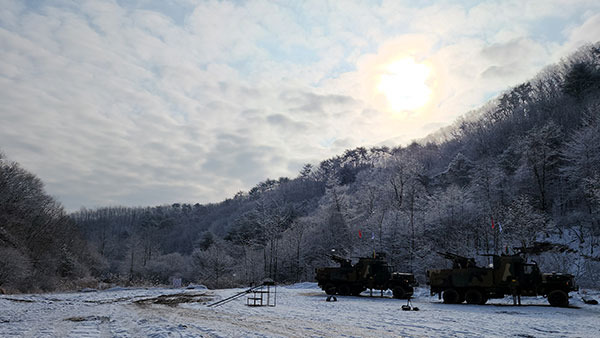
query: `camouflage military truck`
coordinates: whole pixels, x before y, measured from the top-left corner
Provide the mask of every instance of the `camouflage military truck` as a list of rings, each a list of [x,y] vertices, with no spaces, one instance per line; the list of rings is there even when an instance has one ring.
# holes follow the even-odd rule
[[[414,293],[414,288],[417,284],[413,274],[411,273],[405,273],[393,272],[392,267],[387,264],[384,253],[377,253],[372,257],[363,257],[353,266],[350,259],[348,259],[333,255],[330,257],[335,261],[341,265],[337,267],[316,268],[316,279],[320,287],[329,295],[358,295],[362,292],[368,289],[386,290],[391,289],[393,293],[393,298],[409,298]]]
[[[578,287],[574,283],[573,275],[557,273],[541,273],[535,262],[529,263],[519,254],[513,255],[484,255],[493,257],[493,265],[489,267],[476,267],[474,258],[468,258],[449,253],[438,253],[453,261],[453,269],[427,270],[428,282],[432,296],[437,293],[441,299],[443,296],[444,303],[455,304],[465,301],[469,304],[483,304],[492,298],[502,298],[506,295],[521,296],[534,296],[541,295],[547,298],[551,306],[565,307],[569,304],[568,295],[569,291],[577,291]]]

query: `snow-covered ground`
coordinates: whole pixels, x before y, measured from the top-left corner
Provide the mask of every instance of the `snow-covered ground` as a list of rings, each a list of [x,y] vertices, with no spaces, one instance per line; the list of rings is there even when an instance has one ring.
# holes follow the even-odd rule
[[[360,297],[337,297],[338,302],[325,302],[326,296],[313,282],[277,287],[277,307],[248,307],[244,297],[218,307],[208,307],[202,302],[181,303],[177,305],[141,304],[135,302],[163,295],[185,294],[194,295],[209,293],[216,301],[243,290],[201,290],[124,288],[86,293],[16,295],[0,295],[0,337],[20,336],[31,337],[269,337],[415,337],[492,337],[600,337],[600,305],[586,305],[574,292],[570,308],[551,308],[544,298],[523,298],[524,306],[512,306],[512,299],[493,300],[485,306],[443,304],[435,297],[430,297],[427,289],[418,289],[413,304],[421,311],[402,311],[401,307],[406,301],[387,298],[369,297],[366,292]],[[598,292],[591,295],[598,300]]]

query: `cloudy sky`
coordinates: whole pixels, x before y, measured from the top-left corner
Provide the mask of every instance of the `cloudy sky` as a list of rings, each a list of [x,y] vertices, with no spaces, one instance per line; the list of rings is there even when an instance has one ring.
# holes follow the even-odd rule
[[[180,202],[217,202],[268,178],[295,177],[304,163],[314,163],[358,146],[399,145],[425,136],[505,90],[533,76],[547,65],[559,60],[586,42],[595,42],[600,36],[600,1],[545,0],[517,1],[193,1],[189,0],[87,1],[0,0],[0,150],[42,178],[50,192],[70,210],[111,205],[141,206]]]

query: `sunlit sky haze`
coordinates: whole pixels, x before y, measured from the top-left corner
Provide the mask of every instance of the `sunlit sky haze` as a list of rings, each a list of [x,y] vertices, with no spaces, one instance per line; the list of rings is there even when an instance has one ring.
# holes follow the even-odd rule
[[[268,178],[295,177],[304,163],[315,163],[357,146],[400,145],[424,137],[514,85],[531,78],[543,68],[600,37],[600,2],[579,0],[485,1],[202,1],[180,0],[148,1],[34,1],[0,0],[0,148],[5,154],[42,178],[49,192],[71,209],[112,205],[138,206],[175,203],[217,202]]]

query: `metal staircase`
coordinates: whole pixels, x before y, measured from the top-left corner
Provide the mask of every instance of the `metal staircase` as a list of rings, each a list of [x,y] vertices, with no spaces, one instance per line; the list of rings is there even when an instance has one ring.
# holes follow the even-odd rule
[[[271,281],[266,281],[258,288],[251,290],[252,296],[248,297],[246,305],[255,307],[256,306],[276,306],[276,297],[277,295],[275,282]]]
[[[226,298],[220,300],[214,303],[207,305],[209,307],[216,307],[230,302],[234,300],[242,297],[248,294],[252,293],[252,295],[248,297],[246,305],[251,306],[276,306],[276,285],[273,280],[267,279],[261,285],[255,286],[243,291]]]

